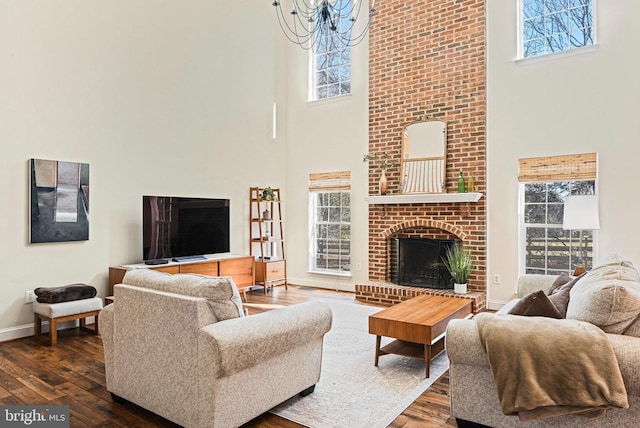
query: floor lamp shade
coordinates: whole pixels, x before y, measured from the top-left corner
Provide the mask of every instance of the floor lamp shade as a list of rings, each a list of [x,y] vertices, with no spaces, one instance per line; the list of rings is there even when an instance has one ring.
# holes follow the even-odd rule
[[[579,261],[572,275],[576,276],[581,274],[586,271],[583,262],[582,231],[599,229],[598,198],[596,195],[572,195],[566,197],[564,203],[563,229],[568,230],[580,230],[579,243]]]
[[[598,198],[597,195],[572,195],[566,197],[564,203],[564,210],[563,229],[570,230],[594,230],[599,229]]]

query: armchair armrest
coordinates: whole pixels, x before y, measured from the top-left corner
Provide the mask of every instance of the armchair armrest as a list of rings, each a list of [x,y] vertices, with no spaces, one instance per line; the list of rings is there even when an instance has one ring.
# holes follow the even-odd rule
[[[479,334],[477,329],[476,322],[472,319],[460,319],[456,320],[451,320],[448,325],[445,338],[445,344],[448,357],[452,365],[457,364],[481,367],[489,367],[488,358],[480,340]]]
[[[209,360],[214,377],[221,378],[254,366],[260,362],[277,356],[292,348],[314,341],[322,341],[324,335],[331,328],[332,312],[328,306],[319,302],[307,302],[255,315],[227,320],[208,325],[200,329],[198,338],[200,352],[207,354],[199,356]]]

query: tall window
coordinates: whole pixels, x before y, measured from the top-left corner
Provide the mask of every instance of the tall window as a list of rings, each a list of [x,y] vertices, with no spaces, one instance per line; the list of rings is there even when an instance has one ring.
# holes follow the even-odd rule
[[[592,230],[563,230],[564,199],[569,195],[587,195],[596,193],[596,178],[597,160],[595,152],[590,154],[521,159],[519,180],[522,186],[522,194],[520,255],[524,273],[531,274],[557,275],[562,272],[572,273],[581,258],[587,267],[592,266],[594,246]],[[582,254],[579,254],[580,240],[582,238]]]
[[[351,87],[351,51],[350,47],[343,47],[339,41],[333,39],[337,37],[335,31],[329,31],[322,34],[317,34],[320,39],[316,50],[310,50],[311,60],[311,85],[312,89],[310,98],[313,100],[325,99],[350,93]],[[339,27],[338,31],[344,33],[349,26],[349,15],[341,18],[338,22]]]
[[[344,275],[350,275],[350,171],[329,173],[311,174],[309,185],[310,209],[310,237],[309,268],[310,272]]]
[[[521,0],[521,48],[520,57],[525,58],[556,52],[568,50],[593,44],[595,36],[594,31],[593,6],[594,0]]]

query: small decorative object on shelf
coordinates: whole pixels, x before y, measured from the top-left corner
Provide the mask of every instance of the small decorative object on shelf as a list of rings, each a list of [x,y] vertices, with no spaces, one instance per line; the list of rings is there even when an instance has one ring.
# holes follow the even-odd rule
[[[454,292],[460,294],[466,294],[467,290],[467,282],[474,267],[473,264],[473,257],[470,251],[466,250],[463,246],[461,242],[455,242],[453,246],[447,249],[443,262],[444,265],[451,275],[454,282]]]
[[[273,201],[277,200],[273,190],[271,187],[265,187],[260,193],[260,200],[263,201]]]
[[[395,162],[389,161],[389,154],[385,152],[380,153],[366,154],[363,157],[363,162],[373,161],[377,161],[380,163],[376,166],[381,169],[381,175],[379,181],[379,195],[386,195],[388,188],[388,181],[386,175],[386,169],[390,168],[395,166]]]
[[[385,170],[382,170],[381,175],[379,182],[379,194],[382,195],[386,195],[387,193],[388,183],[386,175]]]
[[[265,220],[271,220],[271,214],[269,210],[267,209],[263,211],[262,216],[263,216],[262,219]]]
[[[464,179],[462,170],[460,170],[458,181],[458,193],[466,193],[465,185],[465,181]]]
[[[470,193],[476,192],[475,191],[475,186],[473,177],[471,173],[469,173],[469,178],[468,176],[467,182],[466,191]]]

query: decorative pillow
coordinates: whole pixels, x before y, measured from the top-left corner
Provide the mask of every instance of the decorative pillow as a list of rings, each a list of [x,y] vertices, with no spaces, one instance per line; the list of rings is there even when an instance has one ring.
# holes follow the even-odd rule
[[[595,268],[584,276],[570,291],[570,298],[567,309],[566,318],[579,320],[588,322],[597,326],[607,333],[624,334],[634,325],[640,316],[640,275],[630,262],[622,256],[615,254],[605,258],[596,264]]]
[[[231,277],[214,277],[196,274],[169,274],[148,269],[133,269],[126,272],[122,282],[126,284],[189,296],[206,298],[214,315],[218,321],[244,316],[241,298],[237,289]]]
[[[548,298],[554,305],[563,318],[565,318],[570,298],[570,291],[573,287],[585,274],[583,274],[577,277],[573,278],[566,274],[565,275],[571,280],[553,291],[549,294]]]
[[[510,314],[528,316],[539,316],[555,318],[559,319],[563,318],[558,310],[550,300],[543,290],[539,290],[524,297],[508,312]]]
[[[554,291],[558,290],[559,289],[566,284],[570,282],[574,279],[572,276],[565,272],[562,272],[555,280],[551,286],[547,294],[550,295],[554,293]]]

